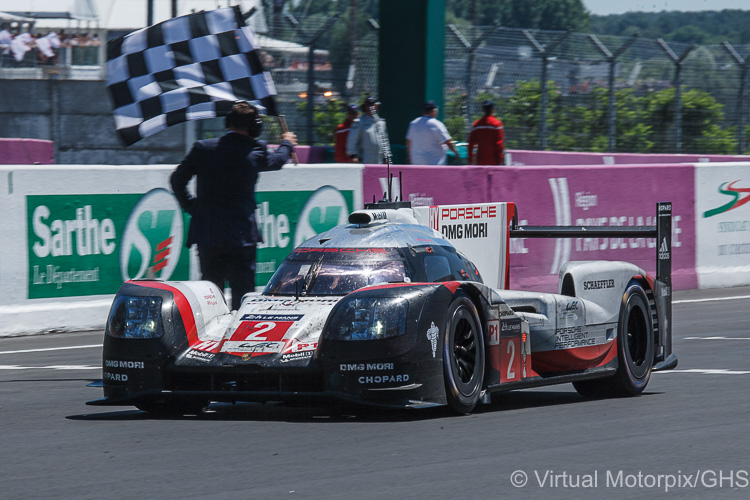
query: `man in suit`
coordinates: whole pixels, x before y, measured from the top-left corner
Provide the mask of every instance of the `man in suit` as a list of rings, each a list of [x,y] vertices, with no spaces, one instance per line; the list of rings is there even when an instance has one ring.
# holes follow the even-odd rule
[[[171,186],[182,208],[192,216],[186,246],[197,244],[202,278],[213,282],[223,289],[227,280],[232,291],[232,310],[239,310],[243,294],[254,291],[256,244],[262,240],[255,219],[255,187],[259,172],[278,170],[286,163],[297,141],[295,133],[283,132],[281,144],[276,152],[270,152],[265,142],[257,139],[262,129],[262,120],[257,108],[246,101],[236,102],[224,121],[229,132],[219,138],[197,141],[170,177]],[[187,189],[187,184],[194,175],[197,179],[195,197]]]

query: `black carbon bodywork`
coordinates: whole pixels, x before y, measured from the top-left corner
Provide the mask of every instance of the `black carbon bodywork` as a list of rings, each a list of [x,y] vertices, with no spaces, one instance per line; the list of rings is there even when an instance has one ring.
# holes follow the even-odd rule
[[[445,391],[442,372],[442,336],[445,326],[445,316],[453,294],[447,286],[439,284],[421,284],[409,286],[403,285],[356,291],[343,300],[350,300],[356,297],[388,297],[401,298],[408,301],[407,328],[406,335],[380,340],[348,341],[327,339],[325,329],[316,360],[324,372],[326,389],[335,396],[367,403],[400,406],[415,406],[431,404],[445,404]],[[437,325],[440,331],[434,351],[428,332],[433,325]],[[333,318],[342,307],[343,301],[330,313]]]
[[[168,291],[125,283],[119,290],[118,295],[138,296],[148,297],[157,296],[162,299],[162,316],[164,333],[160,338],[144,339],[117,338],[109,334],[114,313],[111,309],[105,330],[103,345],[103,385],[105,398],[114,400],[123,399],[131,399],[135,396],[162,392],[164,388],[165,372],[177,353],[184,351],[187,345],[187,339],[183,322],[176,308],[173,294]]]
[[[104,399],[90,402],[95,405],[127,405],[149,400],[174,398],[222,401],[255,401],[335,398],[375,405],[398,407],[445,405],[442,363],[442,346],[446,312],[453,296],[453,289],[443,284],[396,284],[353,292],[340,301],[331,312],[314,356],[284,359],[289,354],[276,354],[254,358],[252,363],[227,353],[209,353],[189,348],[186,330],[172,293],[161,289],[125,283],[118,294],[133,296],[159,296],[162,300],[163,336],[155,339],[116,338],[109,334],[109,320],[103,347],[103,371]],[[327,338],[326,330],[347,300],[369,297],[398,298],[408,302],[407,329],[405,335],[375,340],[332,340]],[[427,334],[431,327],[440,330],[434,346]],[[187,356],[201,359],[191,367],[179,362]]]

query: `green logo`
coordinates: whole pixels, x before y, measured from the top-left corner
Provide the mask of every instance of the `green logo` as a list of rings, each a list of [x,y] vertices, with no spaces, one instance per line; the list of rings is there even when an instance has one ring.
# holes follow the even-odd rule
[[[733,199],[720,207],[704,212],[703,217],[707,218],[736,209],[749,202],[750,202],[750,188],[739,188],[734,186],[741,180],[736,180],[730,183],[725,182],[720,185],[718,189],[719,193],[729,196]]]
[[[124,280],[138,278],[189,279],[189,254],[181,251],[186,226],[183,215],[174,197],[165,189],[157,189],[145,194],[45,195],[30,195],[26,197],[27,210],[29,278],[28,299],[43,298],[85,296],[115,293]]]
[[[143,278],[168,280],[174,271],[181,252],[183,231],[182,216],[177,200],[165,189],[155,189],[143,196],[132,210],[123,234],[120,261],[123,281]]]

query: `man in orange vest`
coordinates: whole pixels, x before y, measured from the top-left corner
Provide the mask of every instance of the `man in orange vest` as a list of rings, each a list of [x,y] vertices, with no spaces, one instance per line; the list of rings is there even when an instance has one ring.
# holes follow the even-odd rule
[[[358,109],[356,105],[348,106],[346,119],[343,123],[338,125],[335,131],[334,158],[336,162],[343,163],[352,163],[353,161],[349,156],[346,151],[348,138],[352,124],[358,116]]]
[[[484,165],[504,165],[504,141],[505,137],[502,122],[493,116],[494,108],[494,103],[486,100],[483,104],[484,116],[474,122],[468,141],[468,156],[469,164]],[[475,155],[474,150],[475,146],[477,150]]]

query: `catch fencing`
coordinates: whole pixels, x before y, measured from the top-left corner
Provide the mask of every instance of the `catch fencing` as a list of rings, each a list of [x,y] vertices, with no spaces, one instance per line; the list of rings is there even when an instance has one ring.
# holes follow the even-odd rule
[[[455,140],[466,141],[471,122],[481,115],[483,100],[495,101],[497,115],[504,121],[508,148],[534,150],[658,153],[744,154],[750,143],[750,121],[747,116],[747,79],[750,45],[734,46],[727,43],[697,46],[635,36],[626,37],[555,31],[511,29],[499,26],[449,26],[445,26],[444,73],[444,104],[441,115]],[[355,33],[349,32],[349,20],[343,17],[337,19],[300,15],[297,24],[281,21],[266,33],[259,33],[267,53],[264,62],[277,85],[279,109],[304,143],[332,144],[333,130],[344,118],[344,104],[359,103],[364,95],[378,95],[379,54],[377,25],[359,26]],[[71,47],[43,66],[35,66],[33,50],[21,64],[5,61],[0,70],[0,78],[103,79],[103,47]],[[205,120],[197,124],[197,136],[204,137],[223,132],[222,120]],[[269,126],[264,137],[272,142],[278,139],[279,126]],[[387,101],[379,113],[388,120]],[[306,110],[311,101],[315,111],[311,116]]]

